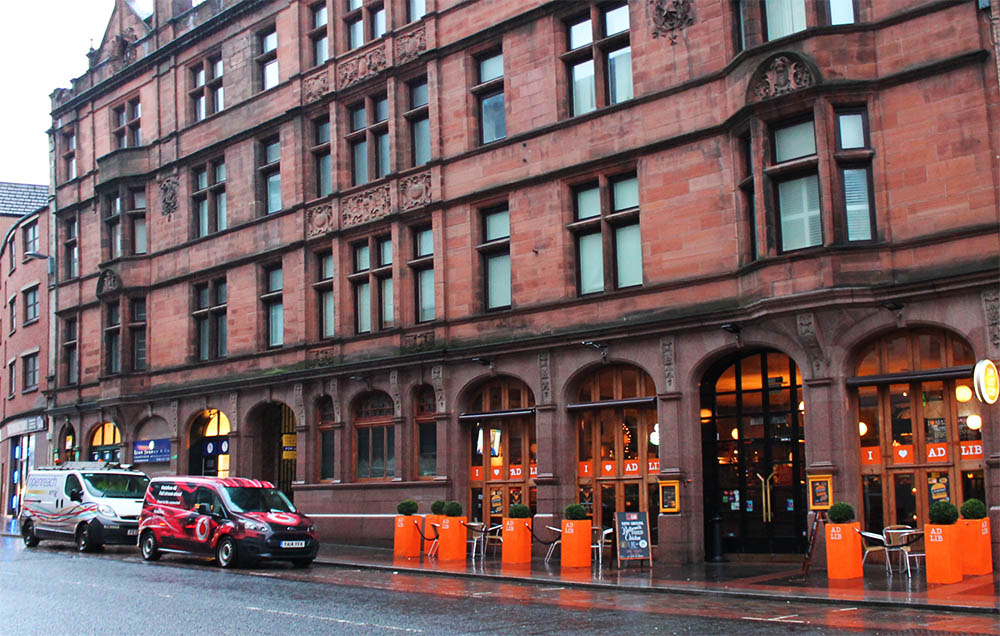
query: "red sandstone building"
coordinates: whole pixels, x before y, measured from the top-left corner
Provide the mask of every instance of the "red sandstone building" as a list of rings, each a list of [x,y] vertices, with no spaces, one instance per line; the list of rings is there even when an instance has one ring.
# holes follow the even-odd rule
[[[567,504],[581,501],[606,526],[615,510],[649,511],[659,560],[687,562],[705,558],[717,518],[726,553],[803,553],[808,529],[807,476],[832,474],[833,498],[853,503],[869,531],[892,523],[923,524],[932,500],[984,498],[1000,528],[1000,419],[967,393],[975,360],[1000,357],[998,281],[998,76],[987,11],[970,1],[832,0],[567,2],[418,0],[157,1],[151,16],[120,0],[88,73],[53,94],[56,367],[50,387],[55,448],[79,447],[80,456],[140,462],[149,473],[237,474],[273,480],[307,512],[390,513],[401,499],[457,499],[472,518],[500,518],[514,502],[530,504],[538,527],[555,522]],[[324,520],[323,533],[339,539],[388,537],[388,525]],[[678,480],[679,513],[660,513],[658,482]]]

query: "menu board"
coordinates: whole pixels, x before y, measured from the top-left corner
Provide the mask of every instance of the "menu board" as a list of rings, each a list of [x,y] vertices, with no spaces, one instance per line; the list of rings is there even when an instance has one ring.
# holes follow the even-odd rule
[[[617,552],[619,565],[626,560],[648,560],[652,566],[651,546],[648,522],[648,514],[644,512],[615,512],[615,528]]]
[[[680,483],[678,480],[672,480],[668,481],[663,481],[659,482],[660,494],[660,512],[665,513],[676,513],[680,511],[679,498],[678,492]]]
[[[832,505],[832,475],[808,476],[809,510],[828,510]]]

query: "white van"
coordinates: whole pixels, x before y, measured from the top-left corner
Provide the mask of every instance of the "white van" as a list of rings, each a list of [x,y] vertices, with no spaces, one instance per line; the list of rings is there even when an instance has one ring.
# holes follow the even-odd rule
[[[34,547],[42,539],[74,541],[80,551],[96,550],[103,544],[137,544],[138,521],[149,480],[144,473],[116,463],[104,462],[68,462],[60,466],[34,468],[27,477],[22,509],[19,517],[21,533],[25,546]]]

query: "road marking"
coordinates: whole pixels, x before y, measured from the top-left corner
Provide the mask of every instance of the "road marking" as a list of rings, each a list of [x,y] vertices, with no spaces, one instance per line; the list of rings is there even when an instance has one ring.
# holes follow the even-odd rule
[[[417,629],[391,626],[372,623],[360,622],[343,619],[284,611],[248,606],[248,610],[275,614],[292,617],[312,619],[362,627],[367,627],[415,633],[423,633],[423,630]]]
[[[741,617],[742,620],[749,620],[765,622],[773,622],[794,623],[803,624],[807,622],[803,620],[790,620],[794,617],[799,616],[796,614],[794,615],[788,615],[768,618],[745,616]]]
[[[839,612],[854,611],[858,609],[857,607],[852,607],[848,608],[844,608],[836,610],[837,611]]]

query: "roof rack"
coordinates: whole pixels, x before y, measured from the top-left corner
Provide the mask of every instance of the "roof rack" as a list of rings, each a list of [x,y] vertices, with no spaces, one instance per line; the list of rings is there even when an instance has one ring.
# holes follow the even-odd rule
[[[123,464],[119,462],[103,461],[68,461],[57,465],[49,466],[36,467],[32,470],[133,470],[133,464]]]

